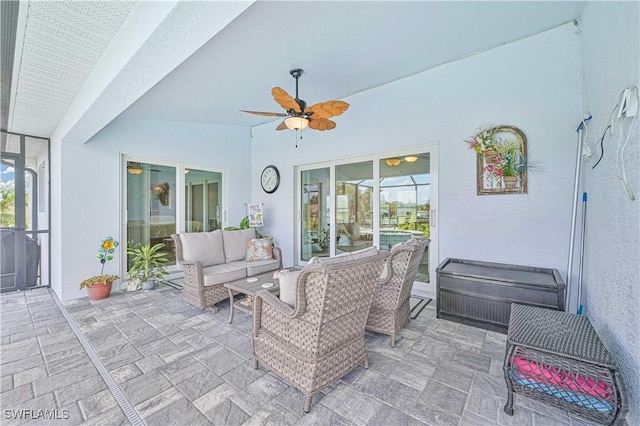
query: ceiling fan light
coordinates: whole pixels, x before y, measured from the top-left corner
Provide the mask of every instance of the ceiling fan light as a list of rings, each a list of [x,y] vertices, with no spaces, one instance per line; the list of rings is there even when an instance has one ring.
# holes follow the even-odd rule
[[[308,127],[309,122],[306,118],[302,117],[292,116],[294,117],[288,117],[284,120],[285,124],[289,129],[294,130],[302,130]]]
[[[407,162],[412,163],[417,161],[418,159],[418,157],[416,156],[408,156],[404,158]]]
[[[142,169],[138,168],[128,168],[128,173],[132,174],[133,175],[140,175],[143,171]]]
[[[389,158],[391,159],[386,159],[385,161],[388,166],[398,166],[401,162],[401,160],[396,158]]]

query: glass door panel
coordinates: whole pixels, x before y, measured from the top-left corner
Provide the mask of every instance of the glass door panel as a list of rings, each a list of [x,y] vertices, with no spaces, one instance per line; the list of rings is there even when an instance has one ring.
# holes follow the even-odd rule
[[[204,232],[219,229],[220,225],[220,206],[222,183],[222,173],[201,170],[185,169],[185,187],[186,191],[185,204],[185,228],[186,232]]]
[[[307,261],[315,256],[320,257],[328,257],[330,254],[330,207],[331,199],[330,170],[329,167],[311,170],[301,171],[301,230],[300,235],[301,261]]]
[[[335,166],[335,213],[336,235],[336,254],[364,249],[373,245],[373,160],[355,163],[345,164]]]
[[[175,265],[175,258],[171,236],[176,230],[176,167],[135,162],[127,162],[127,239],[134,247],[138,244],[150,244],[165,243],[164,251],[168,254],[171,261],[169,265]],[[127,270],[130,266],[130,257],[128,257]]]
[[[430,237],[429,217],[430,213],[431,193],[430,153],[422,153],[396,157],[380,159],[380,205],[379,216],[380,220],[379,247],[383,249],[390,249],[394,245],[405,241],[415,236]],[[429,282],[429,249],[427,248],[422,258],[416,280],[422,282]]]

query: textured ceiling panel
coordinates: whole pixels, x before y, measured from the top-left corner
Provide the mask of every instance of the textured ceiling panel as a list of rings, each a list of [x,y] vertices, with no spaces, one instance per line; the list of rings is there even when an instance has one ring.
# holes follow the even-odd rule
[[[49,137],[66,111],[95,64],[103,53],[134,6],[135,2],[37,2],[29,2],[23,45],[16,47],[22,49],[19,55],[19,70],[14,103],[9,118],[9,130],[16,132],[23,132],[40,136]]]

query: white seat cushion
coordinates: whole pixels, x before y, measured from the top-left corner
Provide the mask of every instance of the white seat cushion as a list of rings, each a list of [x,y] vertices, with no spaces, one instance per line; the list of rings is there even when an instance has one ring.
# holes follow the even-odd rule
[[[228,264],[222,264],[211,266],[203,269],[203,278],[205,286],[217,285],[240,279],[246,277],[246,268],[240,265]]]
[[[239,266],[246,268],[247,272],[247,276],[251,276],[271,271],[277,270],[280,266],[280,261],[277,259],[272,259],[270,260],[248,261],[239,261],[231,263],[230,265]]]

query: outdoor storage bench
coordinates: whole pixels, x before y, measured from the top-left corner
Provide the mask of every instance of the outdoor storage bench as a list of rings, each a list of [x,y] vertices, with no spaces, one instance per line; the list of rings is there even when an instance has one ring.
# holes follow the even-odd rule
[[[498,332],[507,333],[511,304],[519,303],[564,311],[564,297],[565,285],[557,269],[484,262],[471,260],[447,258],[436,268],[437,300],[437,318],[445,319]]]

